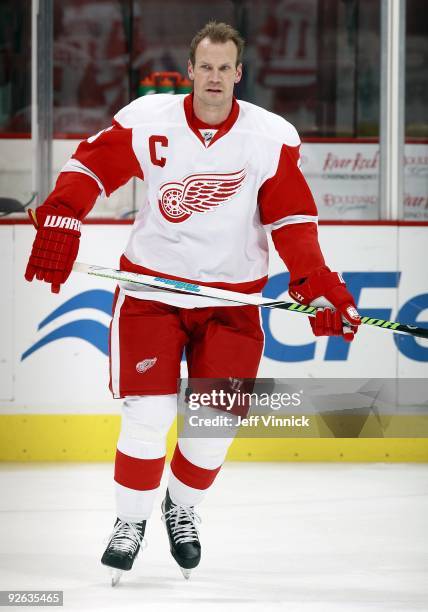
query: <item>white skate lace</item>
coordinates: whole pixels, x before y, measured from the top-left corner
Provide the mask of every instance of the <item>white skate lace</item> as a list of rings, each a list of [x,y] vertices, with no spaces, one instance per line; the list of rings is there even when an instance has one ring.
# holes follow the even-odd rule
[[[202,521],[199,515],[195,512],[193,507],[183,506],[174,503],[169,510],[163,514],[162,519],[165,523],[169,521],[171,530],[175,543],[178,544],[192,542],[198,539],[199,532],[196,523],[201,523]]]
[[[109,540],[108,546],[113,548],[118,551],[134,554],[138,546],[142,549],[146,547],[146,540],[141,535],[136,524],[128,522],[119,521],[115,526]]]

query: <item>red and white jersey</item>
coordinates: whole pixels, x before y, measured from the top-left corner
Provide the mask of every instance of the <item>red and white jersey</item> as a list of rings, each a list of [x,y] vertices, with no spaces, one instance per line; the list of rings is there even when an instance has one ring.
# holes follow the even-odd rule
[[[147,198],[140,206],[121,264],[121,268],[156,275],[182,279],[248,293],[260,292],[266,282],[268,273],[268,245],[266,231],[271,231],[277,248],[295,277],[303,276],[306,271],[323,264],[316,236],[317,211],[313,198],[299,167],[299,137],[295,128],[281,117],[247,102],[234,100],[230,116],[219,126],[204,125],[193,114],[193,96],[160,94],[139,98],[118,112],[111,127],[82,142],[71,159],[62,170],[65,181],[69,172],[83,174],[106,196],[133,177],[143,179],[147,185]],[[127,292],[143,299],[156,299],[170,304],[193,307],[220,304],[215,300],[128,287]],[[82,218],[87,211],[75,206],[76,216]],[[292,254],[300,249],[303,254],[297,258]]]

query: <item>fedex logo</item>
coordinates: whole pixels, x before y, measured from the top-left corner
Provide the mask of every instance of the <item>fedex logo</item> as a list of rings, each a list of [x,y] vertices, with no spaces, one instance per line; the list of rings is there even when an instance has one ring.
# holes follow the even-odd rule
[[[424,325],[424,320],[418,318],[422,311],[428,310],[428,293],[417,295],[405,302],[399,309],[397,313],[393,313],[392,308],[359,308],[359,303],[363,289],[386,288],[398,289],[401,272],[347,272],[342,274],[348,288],[353,295],[360,314],[372,318],[387,320],[396,320],[411,325]],[[262,317],[266,340],[264,356],[277,361],[290,362],[302,362],[314,359],[315,355],[316,340],[309,343],[298,345],[289,345],[276,339],[272,333],[270,319],[273,311],[269,309],[262,309]],[[422,362],[428,362],[428,346],[424,346],[413,337],[400,334],[391,334],[392,339],[399,351],[409,359]],[[341,337],[329,337],[324,357],[324,361],[344,361],[348,359],[352,344],[345,342]],[[270,278],[263,292],[264,297],[276,300],[288,286],[289,278],[289,272],[274,275]]]
[[[113,295],[110,291],[96,289],[80,293],[60,305],[39,323],[38,330],[42,335],[21,355],[21,360],[25,360],[47,345],[71,337],[88,343],[105,355],[108,355],[108,327],[100,319],[111,314]],[[271,324],[272,309],[265,308],[261,309],[266,342],[264,356],[279,362],[301,362],[314,360],[317,339],[298,345],[289,345],[275,338]],[[414,296],[401,305],[397,313],[390,308],[359,308],[360,315],[382,320],[396,320],[411,325],[424,325],[424,319],[419,317],[424,310],[428,310],[428,293]],[[354,297],[358,308],[362,290],[381,288],[397,289],[400,281],[400,272],[348,272],[343,274],[344,280]],[[428,362],[428,344],[411,336],[386,332],[378,333],[389,333],[391,341],[403,355],[412,360],[422,362]],[[339,337],[330,337],[327,341],[323,361],[347,361],[353,346]],[[284,272],[271,277],[263,292],[264,297],[276,300],[288,288],[289,274]],[[82,309],[91,309],[96,317],[84,318],[79,314]],[[185,285],[187,290],[195,286],[177,281],[168,281],[171,287]],[[74,319],[61,324],[61,317],[72,312],[76,313]],[[283,312],[284,326],[292,325],[291,316]],[[55,328],[48,332],[44,331],[48,325]]]

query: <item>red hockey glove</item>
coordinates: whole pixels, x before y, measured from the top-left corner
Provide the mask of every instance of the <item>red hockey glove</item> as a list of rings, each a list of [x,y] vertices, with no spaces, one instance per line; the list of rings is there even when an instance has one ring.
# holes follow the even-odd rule
[[[361,319],[357,311],[355,303],[340,274],[330,271],[327,267],[323,268],[311,274],[305,279],[291,283],[289,287],[289,293],[291,297],[300,303],[317,307],[316,317],[310,319],[311,326],[315,336],[342,336],[347,341],[351,342],[361,323]],[[343,325],[344,322],[351,325]]]
[[[34,278],[51,283],[51,292],[59,293],[61,284],[67,280],[78,253],[81,223],[78,219],[68,216],[59,209],[48,206],[43,206],[35,211],[29,209],[29,216],[37,231],[33,244],[32,250],[26,270],[25,279],[31,282]]]

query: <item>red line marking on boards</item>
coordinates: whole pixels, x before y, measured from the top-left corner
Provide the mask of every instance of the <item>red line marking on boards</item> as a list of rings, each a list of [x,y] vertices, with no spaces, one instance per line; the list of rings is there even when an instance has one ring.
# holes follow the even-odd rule
[[[318,225],[325,226],[363,226],[372,227],[385,226],[408,227],[419,226],[424,227],[428,226],[428,221],[398,220],[320,220]],[[83,221],[83,225],[132,225],[134,220],[130,219],[100,218],[93,217]],[[32,225],[29,219],[23,218],[0,218],[0,225]]]

